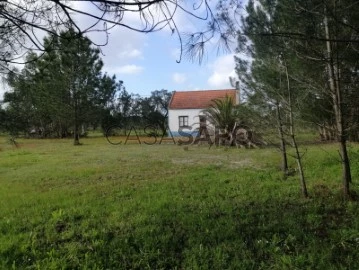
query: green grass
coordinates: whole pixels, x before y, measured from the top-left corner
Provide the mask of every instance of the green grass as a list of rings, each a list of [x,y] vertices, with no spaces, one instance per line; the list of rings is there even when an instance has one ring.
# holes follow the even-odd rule
[[[131,144],[116,146],[110,145],[105,138],[94,138],[82,139],[83,145],[74,147],[71,140],[19,140],[20,147],[16,148],[8,144],[5,137],[0,138],[0,268],[5,269],[359,269],[359,214],[358,201],[346,201],[341,197],[340,166],[336,145],[305,146],[304,166],[310,195],[309,199],[301,199],[298,177],[294,176],[284,180],[279,170],[280,156],[276,149],[256,149],[252,150],[189,146],[187,152],[183,146]],[[359,146],[354,144],[349,146],[353,177],[352,189],[358,193],[359,159]]]

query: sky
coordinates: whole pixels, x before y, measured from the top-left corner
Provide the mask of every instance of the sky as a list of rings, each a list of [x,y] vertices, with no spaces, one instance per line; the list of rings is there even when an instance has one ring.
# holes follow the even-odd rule
[[[165,89],[172,91],[182,91],[232,88],[229,82],[229,76],[235,77],[234,69],[235,65],[233,52],[226,53],[218,54],[216,44],[209,44],[207,52],[201,64],[192,61],[183,57],[179,64],[176,60],[180,60],[180,43],[177,35],[173,35],[169,29],[165,29],[158,32],[145,34],[136,32],[122,27],[116,27],[110,30],[108,44],[101,47],[102,54],[101,57],[104,62],[104,71],[111,75],[115,74],[117,79],[123,81],[128,92],[138,94],[142,96],[149,96],[151,91]],[[199,29],[199,21],[189,16],[185,16],[183,13],[177,12],[175,18],[176,24],[181,32],[191,32]],[[123,18],[123,22],[130,25],[140,25],[140,20],[136,14],[131,13]],[[103,33],[95,32],[88,35],[90,39],[98,43],[104,43],[105,37]],[[82,28],[89,25],[93,22],[87,17],[78,16],[74,19]],[[90,5],[85,2],[74,2],[75,7],[84,11],[93,11]],[[0,87],[3,91],[9,88],[4,87]],[[235,44],[231,44],[234,52]],[[0,89],[0,100],[2,94]]]
[[[171,91],[232,88],[229,82],[229,76],[235,76],[234,69],[235,65],[233,53],[222,54],[218,55],[217,48],[214,44],[209,44],[207,53],[202,63],[193,62],[189,59],[182,57],[181,62],[177,63],[180,58],[180,42],[177,35],[173,35],[169,29],[165,29],[158,32],[145,34],[136,32],[121,27],[117,27],[111,30],[109,37],[108,45],[101,48],[103,53],[104,69],[108,74],[115,74],[118,79],[123,81],[127,91],[144,96],[150,95],[151,91],[165,89]],[[192,17],[177,11],[175,18],[176,24],[181,32],[192,32],[200,29],[199,21]],[[123,20],[127,24],[136,26],[140,24],[137,14],[126,14]],[[83,10],[89,8],[85,2],[77,2],[75,5]],[[103,41],[104,37],[98,34],[89,37],[98,42]],[[85,25],[90,23],[89,18],[78,18],[79,23]],[[235,48],[235,44],[233,44],[233,52]]]
[[[176,38],[166,33],[154,33],[145,35],[137,33],[129,33],[125,34],[121,33],[115,33],[113,38],[114,42],[110,39],[110,45],[103,48],[104,70],[110,74],[115,74],[118,79],[123,80],[127,90],[142,95],[149,95],[151,91],[165,89],[172,91],[175,90],[190,90],[230,88],[229,76],[235,76],[234,69],[235,66],[233,54],[217,55],[216,51],[209,52],[206,58],[201,65],[193,62],[188,59],[182,59],[180,63],[175,62],[180,58],[180,43]]]

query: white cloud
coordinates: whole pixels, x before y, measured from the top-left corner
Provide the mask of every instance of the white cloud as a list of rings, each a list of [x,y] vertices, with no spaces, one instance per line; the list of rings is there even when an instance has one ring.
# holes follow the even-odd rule
[[[131,64],[130,61],[143,58],[143,54],[142,52],[145,46],[145,42],[148,37],[140,33],[135,32],[121,27],[116,27],[110,31],[109,36],[108,45],[101,47],[102,53],[101,57],[104,60],[105,66],[109,66],[114,67],[118,66]],[[90,36],[94,41],[99,43],[104,41],[104,33],[94,33]]]
[[[120,74],[138,74],[142,72],[144,68],[141,66],[136,65],[132,64],[128,65],[126,65],[118,67],[112,70],[114,72]]]
[[[104,69],[111,73],[133,74],[141,72],[143,68],[137,65],[133,65],[132,60],[137,59],[143,59],[143,52],[148,36],[126,28],[121,26],[116,26],[107,33],[102,31],[94,31],[87,34],[92,41],[97,44],[103,44],[107,41],[106,45],[100,47],[102,53],[101,57],[105,64]],[[128,25],[135,27],[141,27],[141,22],[139,19],[138,14],[131,12],[127,12],[122,20]],[[98,10],[88,2],[81,1],[79,2],[74,2],[75,7],[80,10],[90,12],[97,14]],[[81,28],[84,29],[94,23],[94,20],[85,16],[77,15],[76,18]],[[102,25],[100,24],[95,27],[95,29],[101,29]]]
[[[186,82],[187,78],[185,74],[181,73],[177,73],[177,72],[173,74],[172,77],[173,81],[178,84],[182,84],[182,83]]]
[[[117,55],[120,60],[132,59],[141,58],[142,58],[142,52],[140,50],[136,49],[127,49],[129,50],[124,50],[118,53]]]
[[[208,79],[208,83],[210,87],[217,88],[227,88],[231,87],[229,80],[229,77],[236,77],[234,55],[230,54],[231,55],[227,55],[219,57],[214,63],[210,65],[210,69],[212,70],[212,73]]]

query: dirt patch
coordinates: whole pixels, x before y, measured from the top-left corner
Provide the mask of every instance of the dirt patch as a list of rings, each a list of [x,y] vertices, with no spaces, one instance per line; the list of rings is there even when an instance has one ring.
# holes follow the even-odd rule
[[[229,163],[229,167],[232,168],[246,167],[253,168],[258,168],[255,165],[252,160],[248,159],[244,159],[244,160],[237,161],[233,161]]]
[[[220,165],[224,167],[232,169],[241,168],[257,168],[251,159],[245,159],[241,160],[231,161],[226,158],[220,157],[208,157],[208,156],[204,158],[194,159],[189,159],[185,158],[181,159],[172,159],[171,162],[172,164],[193,165]]]
[[[39,146],[36,144],[26,144],[23,143],[19,144],[19,147],[23,148],[27,148],[32,149],[36,148]]]

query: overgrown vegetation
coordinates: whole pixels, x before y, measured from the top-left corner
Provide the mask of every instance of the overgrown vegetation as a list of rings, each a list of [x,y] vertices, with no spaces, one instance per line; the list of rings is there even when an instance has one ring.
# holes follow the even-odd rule
[[[84,139],[81,148],[72,148],[68,139],[58,140],[18,140],[19,148],[12,147],[3,136],[0,147],[0,268],[9,269],[219,269],[357,269],[359,265],[359,211],[357,200],[345,200],[340,190],[340,165],[335,146],[330,144],[308,146],[303,162],[306,171],[309,199],[301,199],[297,176],[283,180],[280,168],[280,156],[275,148],[246,150],[242,149],[189,146],[185,152],[182,146],[170,145],[123,145],[116,147],[109,144],[101,137]],[[358,179],[359,148],[357,144],[350,144],[349,151],[353,166],[353,178]],[[357,182],[353,182],[353,191],[359,193],[359,187]],[[289,166],[294,169],[295,161],[289,157]]]

